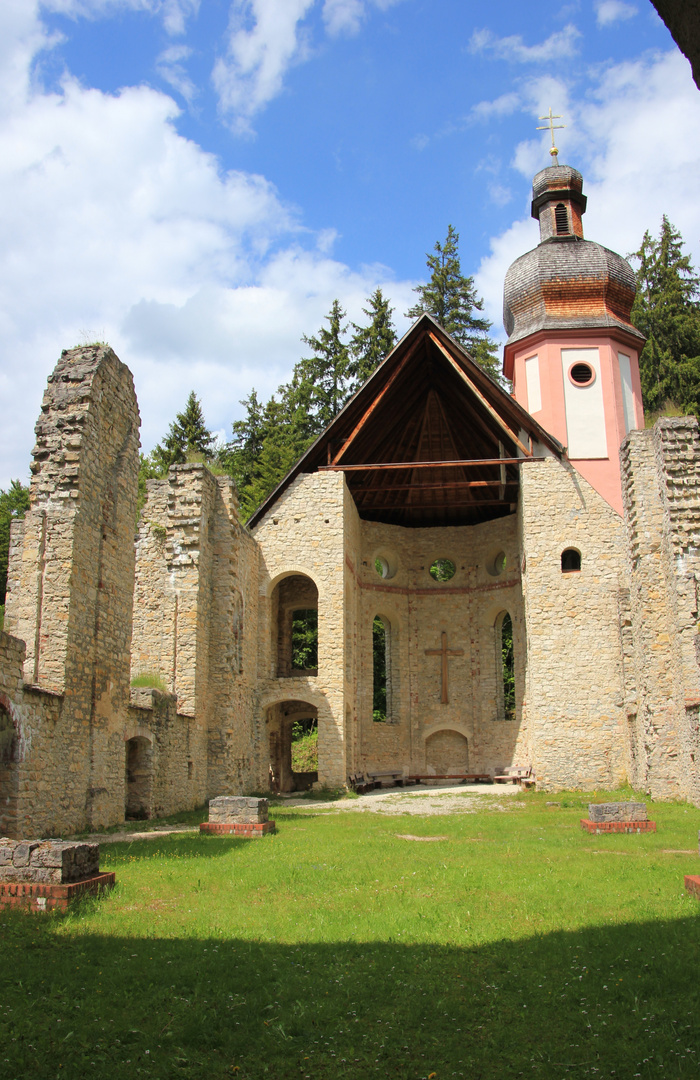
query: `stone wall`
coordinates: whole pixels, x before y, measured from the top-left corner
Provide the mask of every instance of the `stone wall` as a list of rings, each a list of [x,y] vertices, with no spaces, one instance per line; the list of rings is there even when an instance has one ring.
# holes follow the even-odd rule
[[[621,635],[620,604],[628,584],[623,520],[570,465],[551,458],[525,463],[521,468],[521,493],[519,527],[527,642],[526,695],[530,762],[536,774],[538,786],[546,789],[614,787],[628,776],[627,729]],[[580,572],[562,573],[561,554],[566,549],[575,549],[581,556]]]
[[[491,772],[514,763],[529,765],[523,693],[525,670],[525,640],[520,575],[520,560],[515,514],[477,526],[454,528],[410,529],[362,521],[361,559],[354,571],[359,598],[358,644],[356,768],[363,771],[403,767],[407,773],[438,772],[434,760],[442,762],[449,756],[436,748],[452,746],[454,762],[468,760],[471,772]],[[378,614],[388,628],[388,656],[391,686],[391,707],[386,724],[372,720],[372,623]],[[498,651],[500,619],[507,610],[513,622],[516,693],[515,719],[504,719],[502,661]],[[437,582],[430,575],[431,564],[441,558],[449,559],[457,569],[452,580]],[[459,654],[448,657],[448,702],[442,702],[442,657],[431,651],[440,650],[444,631],[448,650]],[[380,577],[374,565],[379,558],[388,576]]]
[[[63,831],[110,824],[123,819],[124,795],[123,734],[127,713],[134,560],[133,537],[136,508],[139,415],[131,374],[107,345],[65,350],[49,380],[37,426],[30,489],[30,508],[13,538],[5,628],[25,643],[24,687],[0,688],[11,700],[23,730],[23,751],[16,763],[17,823],[8,832]]]
[[[697,722],[700,705],[700,668],[698,664],[698,584],[700,580],[700,443],[696,418],[660,419],[652,430],[632,431],[621,447],[621,457],[630,566],[629,621],[632,645],[627,666],[628,696],[633,706],[629,711],[630,769],[633,782],[657,798],[687,797],[700,806],[700,741]]]
[[[178,715],[190,717],[188,760],[193,774],[193,789],[199,802],[216,795],[259,787],[267,778],[266,752],[261,751],[253,720],[253,701],[257,678],[257,550],[249,535],[239,524],[234,484],[226,477],[215,478],[202,463],[172,466],[167,479],[147,482],[148,498],[142,513],[136,548],[135,620],[132,653],[132,675],[153,671],[162,676],[169,690],[176,696]]]
[[[339,473],[301,474],[280,497],[274,507],[254,528],[253,535],[260,551],[258,692],[256,699],[256,722],[271,723],[276,714],[270,709],[285,702],[306,702],[316,708],[318,717],[319,783],[333,786],[345,784],[348,774],[345,715],[346,630],[344,601],[345,593],[345,545],[346,513],[344,476]],[[303,575],[314,583],[318,591],[318,675],[295,673],[288,677],[277,675],[278,648],[278,584],[292,575]],[[269,754],[269,738],[258,743],[261,753]],[[267,775],[268,759],[260,759],[261,770]]]

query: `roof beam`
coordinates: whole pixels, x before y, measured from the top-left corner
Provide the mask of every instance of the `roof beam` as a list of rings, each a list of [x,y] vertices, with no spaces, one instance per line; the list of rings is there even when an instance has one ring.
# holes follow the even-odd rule
[[[546,460],[542,457],[534,457],[529,454],[527,458],[494,458],[472,459],[425,462],[400,462],[372,463],[345,465],[339,464],[334,465],[318,466],[319,471],[375,471],[405,469],[438,468],[453,468],[514,465],[521,465],[526,461],[533,461]]]
[[[431,330],[429,336],[464,382],[468,385],[471,390],[491,416],[506,434],[527,457],[532,457],[531,451],[525,447],[518,437],[505,422],[451,355]]]

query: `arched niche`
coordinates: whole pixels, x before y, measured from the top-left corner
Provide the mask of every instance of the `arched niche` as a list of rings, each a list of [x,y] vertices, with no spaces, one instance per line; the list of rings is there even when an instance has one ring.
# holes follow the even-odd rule
[[[143,820],[152,817],[153,755],[153,746],[151,738],[143,735],[136,735],[125,741],[125,820]]]
[[[444,728],[430,734],[425,741],[426,771],[436,776],[459,775],[469,773],[469,750],[468,741],[465,735],[455,729]]]

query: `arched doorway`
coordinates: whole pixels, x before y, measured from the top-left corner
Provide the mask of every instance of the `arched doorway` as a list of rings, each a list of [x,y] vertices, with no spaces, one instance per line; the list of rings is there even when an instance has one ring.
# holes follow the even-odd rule
[[[142,736],[136,736],[126,742],[125,814],[125,820],[143,820],[151,817],[152,782],[153,768],[153,750],[151,740]]]
[[[269,742],[270,772],[270,786],[273,791],[286,792],[308,790],[318,778],[318,715],[316,707],[307,702],[288,700],[269,707],[266,719]]]
[[[464,774],[469,772],[469,755],[467,738],[458,731],[450,730],[441,730],[429,736],[426,740],[425,746],[427,771],[439,776]]]
[[[313,580],[302,574],[294,574],[280,580],[272,592],[272,639],[273,654],[276,658],[276,675],[281,678],[301,675],[316,676],[318,668],[318,589]]]

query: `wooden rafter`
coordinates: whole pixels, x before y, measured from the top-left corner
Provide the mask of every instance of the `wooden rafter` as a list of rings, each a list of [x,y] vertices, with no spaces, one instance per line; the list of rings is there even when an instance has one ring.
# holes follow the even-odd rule
[[[431,330],[429,336],[461,378],[469,387],[474,394],[511,441],[528,457],[532,456],[530,450],[525,447],[518,437],[505,422],[497,411],[491,405],[469,377]]]

